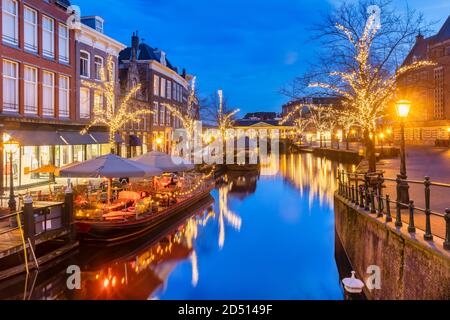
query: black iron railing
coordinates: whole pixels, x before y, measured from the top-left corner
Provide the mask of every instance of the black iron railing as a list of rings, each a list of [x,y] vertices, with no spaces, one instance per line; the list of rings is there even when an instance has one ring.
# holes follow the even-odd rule
[[[390,178],[384,177],[382,172],[370,173],[350,173],[343,170],[338,170],[338,194],[355,206],[365,210],[373,214],[378,218],[384,218],[386,222],[393,222],[396,227],[400,228],[403,226],[402,215],[405,214],[404,210],[407,209],[408,219],[408,233],[416,233],[415,214],[417,211],[425,213],[425,222],[424,239],[427,241],[434,241],[431,223],[431,217],[435,216],[445,224],[445,239],[443,245],[444,249],[450,251],[450,208],[445,209],[445,213],[441,213],[431,210],[431,187],[448,188],[450,193],[450,184],[436,182],[432,182],[429,177],[425,177],[423,181],[413,180],[407,180],[399,178]],[[422,185],[424,189],[425,208],[417,207],[412,199],[408,203],[404,203],[399,200],[402,199],[401,190],[405,183],[413,185]],[[383,195],[383,189],[387,181],[396,183],[396,199],[392,200],[389,194]]]

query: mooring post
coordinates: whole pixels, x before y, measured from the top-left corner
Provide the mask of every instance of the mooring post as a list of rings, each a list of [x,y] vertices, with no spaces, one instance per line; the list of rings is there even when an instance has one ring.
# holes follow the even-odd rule
[[[31,196],[25,196],[24,199],[23,215],[24,217],[24,236],[25,240],[29,239],[30,243],[34,251],[35,247],[35,222],[34,218],[33,199]]]

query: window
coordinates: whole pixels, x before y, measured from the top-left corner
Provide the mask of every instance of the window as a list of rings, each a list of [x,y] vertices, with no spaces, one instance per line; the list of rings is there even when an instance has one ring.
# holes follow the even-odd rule
[[[38,93],[37,84],[37,69],[29,66],[25,66],[24,69],[24,109],[25,113],[30,114],[37,114],[37,97]]]
[[[101,74],[103,67],[103,58],[99,57],[100,56],[95,56],[94,61],[94,67],[95,79],[97,80],[101,80]]]
[[[160,96],[164,98],[165,96],[166,98],[166,80],[165,78],[161,78],[161,84],[160,88],[161,86]]]
[[[155,74],[154,78],[153,89],[153,93],[155,96],[159,96],[159,92],[160,80],[159,76],[156,76]]]
[[[89,53],[82,51],[80,54],[80,75],[84,77],[89,77],[90,75],[90,67],[89,69],[90,63],[90,57]]]
[[[159,112],[160,114],[160,125],[163,126],[165,122],[165,107],[166,106],[162,105],[161,104]]]
[[[42,40],[43,42],[43,55],[51,58],[54,58],[54,23],[53,19],[49,18],[50,17],[43,16],[42,24],[43,36]]]
[[[14,45],[18,45],[18,5],[17,1],[11,0],[2,0],[2,37],[3,41]]]
[[[81,88],[80,91],[80,118],[89,119],[90,117],[90,92],[88,88]]]
[[[63,24],[59,24],[59,35],[58,33],[59,41],[59,61],[65,63],[69,63],[69,30],[67,26]]]
[[[153,124],[158,125],[158,119],[159,115],[158,110],[159,112],[158,108],[159,110],[158,102],[154,102],[153,105]]]
[[[443,78],[444,76],[443,71],[443,67],[439,67],[434,69],[434,118],[437,119],[443,119],[444,117],[444,82]]]
[[[104,108],[103,95],[99,92],[95,92],[94,95],[94,109],[97,110],[103,110]]]
[[[69,78],[65,76],[60,76],[59,79],[59,117],[69,117],[69,98],[70,100],[69,93]]]
[[[167,108],[166,109],[166,125],[169,126],[170,126],[171,114],[170,110]]]
[[[172,83],[171,81],[167,81],[167,97],[168,99],[172,99]]]
[[[176,93],[177,87],[177,83],[174,82],[172,86],[172,96],[173,100],[177,101],[177,97]]]
[[[4,60],[3,63],[3,110],[11,112],[18,112],[18,67],[17,63]]]
[[[44,71],[43,74],[43,79],[42,83],[43,87],[43,91],[42,95],[43,101],[43,115],[46,116],[54,116],[54,75],[53,73]]]
[[[97,32],[103,33],[104,31],[104,24],[102,20],[98,19],[96,19],[96,24],[95,22],[96,28],[95,28]]]
[[[37,52],[38,45],[37,24],[37,12],[34,10],[24,6],[24,45],[25,49],[30,51]]]

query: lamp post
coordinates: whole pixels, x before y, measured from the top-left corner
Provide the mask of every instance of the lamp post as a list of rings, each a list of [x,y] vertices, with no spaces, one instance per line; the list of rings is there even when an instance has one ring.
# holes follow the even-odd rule
[[[396,108],[397,114],[400,120],[401,135],[400,156],[401,160],[400,167],[400,174],[397,176],[402,180],[399,187],[399,201],[403,203],[409,203],[409,185],[405,180],[407,179],[406,162],[405,139],[405,120],[408,116],[411,106],[411,102],[407,100],[399,100],[396,104]]]
[[[10,193],[9,197],[8,206],[9,208],[12,212],[16,210],[16,203],[14,195],[14,188],[13,184],[14,180],[13,175],[13,155],[16,153],[20,146],[18,142],[9,138],[8,140],[4,142],[4,147],[5,153],[9,155],[10,169]]]

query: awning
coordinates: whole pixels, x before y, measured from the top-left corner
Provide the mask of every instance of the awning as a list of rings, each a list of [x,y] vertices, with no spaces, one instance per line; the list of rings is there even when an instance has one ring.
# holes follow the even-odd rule
[[[69,145],[86,145],[97,144],[97,142],[88,134],[82,135],[78,132],[60,132],[61,139],[64,141],[64,144]]]
[[[99,144],[108,144],[109,142],[109,133],[107,132],[90,132],[91,137]],[[123,143],[123,139],[121,138],[120,134],[116,133],[115,138],[115,142],[118,143]]]
[[[135,147],[142,146],[142,142],[138,136],[134,135],[130,135],[129,138],[129,145],[133,147]]]
[[[55,131],[50,131],[28,130],[13,130],[7,132],[13,139],[19,142],[21,146],[39,146],[58,145],[62,145],[65,143],[61,139],[59,134]]]

